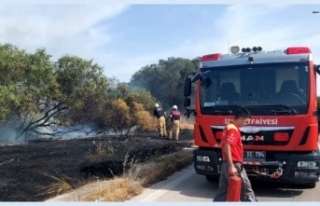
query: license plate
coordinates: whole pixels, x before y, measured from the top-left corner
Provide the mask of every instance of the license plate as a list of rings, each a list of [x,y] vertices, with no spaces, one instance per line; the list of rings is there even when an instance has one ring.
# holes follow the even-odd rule
[[[266,158],[266,152],[264,151],[244,151],[244,159],[247,160],[259,160],[257,161],[265,160]]]

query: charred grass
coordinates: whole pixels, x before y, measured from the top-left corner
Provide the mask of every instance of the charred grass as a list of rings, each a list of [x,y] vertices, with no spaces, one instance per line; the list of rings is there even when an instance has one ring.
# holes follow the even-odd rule
[[[137,137],[131,137],[127,139],[123,139],[115,137],[98,137],[81,139],[65,140],[56,140],[33,142],[24,145],[4,146],[0,147],[1,151],[0,156],[0,201],[43,201],[77,188],[94,181],[112,179],[127,173],[135,165],[149,161],[153,158],[177,151],[182,147],[189,146],[192,144],[192,132],[185,130],[182,134],[181,141],[178,142],[165,140],[157,138]],[[139,184],[142,187],[155,181],[160,178],[151,178],[151,180],[137,183],[137,179],[127,177],[119,186],[113,186],[117,188],[127,188],[127,191],[121,190],[126,194],[138,193],[140,188],[135,184]],[[115,194],[113,199],[109,197],[110,201],[116,201],[122,198]],[[155,177],[162,174],[156,174],[156,171],[150,175]],[[129,187],[132,182],[133,186]]]

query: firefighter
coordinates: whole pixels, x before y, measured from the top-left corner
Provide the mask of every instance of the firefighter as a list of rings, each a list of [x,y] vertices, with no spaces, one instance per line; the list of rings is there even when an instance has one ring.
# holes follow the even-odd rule
[[[155,103],[154,112],[154,116],[157,117],[158,121],[158,127],[159,133],[159,137],[161,137],[165,138],[167,134],[166,133],[166,127],[165,114],[164,110],[160,107],[158,103]]]
[[[223,201],[224,203],[227,199],[229,177],[235,175],[239,176],[242,180],[242,184],[240,200],[243,202],[257,202],[254,191],[252,189],[250,180],[249,180],[245,169],[243,166],[243,146],[239,127],[246,125],[250,118],[250,114],[248,110],[244,109],[241,109],[235,114],[233,122],[227,124],[223,132],[221,143],[223,162],[221,168],[221,172],[219,182],[219,187],[216,193],[213,201],[218,202]]]
[[[175,105],[173,105],[172,110],[169,117],[170,117],[171,121],[171,126],[169,132],[169,138],[171,141],[172,137],[172,136],[173,131],[175,135],[175,139],[178,140],[179,140],[180,125],[181,115],[180,111],[178,111],[178,107]]]

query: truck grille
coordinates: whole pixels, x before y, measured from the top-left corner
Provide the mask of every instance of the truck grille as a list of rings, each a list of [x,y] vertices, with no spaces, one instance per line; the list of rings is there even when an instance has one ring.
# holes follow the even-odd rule
[[[278,145],[280,146],[287,145],[292,137],[293,131],[294,131],[294,127],[276,127],[268,126],[270,127],[258,126],[249,126],[241,128],[242,141],[243,145]],[[289,139],[286,141],[275,141],[274,138],[274,134],[279,132],[283,133],[287,133],[289,135]],[[211,128],[214,138],[219,144],[221,140],[216,138],[218,132],[222,132],[224,128],[224,126],[212,126]]]

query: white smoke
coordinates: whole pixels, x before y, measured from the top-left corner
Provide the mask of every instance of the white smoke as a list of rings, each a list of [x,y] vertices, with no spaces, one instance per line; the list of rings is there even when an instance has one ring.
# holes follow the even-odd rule
[[[14,127],[4,125],[0,125],[0,145],[5,145],[20,144],[25,142],[24,138],[22,137],[18,139],[16,139],[17,132]]]

